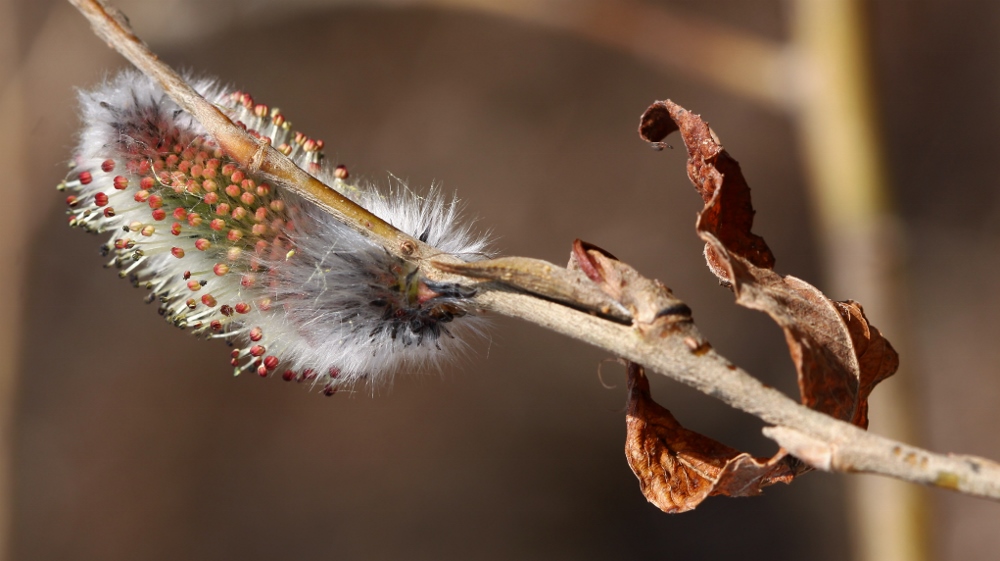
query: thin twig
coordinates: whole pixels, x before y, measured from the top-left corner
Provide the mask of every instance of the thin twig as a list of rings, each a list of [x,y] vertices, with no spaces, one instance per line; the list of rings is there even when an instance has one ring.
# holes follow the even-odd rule
[[[519,268],[524,277],[514,282],[476,280],[455,274],[457,260],[398,232],[363,209],[333,196],[335,192],[296,167],[275,151],[265,146],[259,169],[280,178],[286,188],[314,200],[332,216],[379,240],[396,253],[419,260],[427,275],[478,288],[475,303],[484,309],[511,317],[520,318],[590,344],[647,367],[776,425],[766,433],[814,468],[841,471],[865,471],[954,490],[978,496],[1000,499],[1000,465],[988,460],[966,456],[939,455],[863,431],[857,427],[812,410],[765,385],[714,351],[691,321],[663,336],[647,337],[638,319],[626,325],[592,301],[568,302],[586,277],[558,266],[520,258],[506,258],[501,268]],[[179,105],[191,111],[235,160],[249,166],[260,156],[260,145],[199,96],[136,38],[121,15],[96,0],[69,0],[89,17],[100,35],[146,73],[152,74]],[[489,267],[489,262],[478,262],[477,268]]]

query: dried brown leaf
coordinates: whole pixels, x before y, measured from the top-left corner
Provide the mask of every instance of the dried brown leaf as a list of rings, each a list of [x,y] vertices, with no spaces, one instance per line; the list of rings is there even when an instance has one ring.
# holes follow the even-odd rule
[[[751,232],[755,211],[752,206],[749,187],[743,178],[739,165],[723,148],[707,124],[697,116],[668,100],[653,103],[642,116],[639,131],[642,139],[659,144],[669,133],[679,130],[687,148],[689,157],[687,167],[688,177],[705,202],[705,206],[699,217],[699,229],[702,223],[709,227],[728,250],[758,267],[771,269],[776,261],[764,239]],[[712,246],[706,245],[705,254],[710,268],[724,283],[729,281],[722,263]]]
[[[631,468],[639,480],[641,490],[648,501],[667,513],[678,513],[691,510],[711,495],[752,496],[760,493],[762,487],[779,482],[789,482],[795,475],[795,463],[782,452],[770,459],[753,457],[681,426],[669,411],[653,401],[642,366],[628,362],[629,401],[627,415],[626,457]]]
[[[644,497],[663,511],[673,513],[691,510],[711,495],[748,496],[759,494],[762,487],[779,482],[790,482],[801,469],[801,464],[781,451],[772,458],[756,458],[698,433],[684,428],[669,411],[653,401],[647,380],[640,365],[627,361],[630,394],[627,417],[626,458],[639,481]],[[633,319],[633,325],[639,335],[657,340],[666,336],[681,336],[693,353],[707,352],[711,346],[683,330],[691,326],[690,309],[659,282],[643,277],[630,266],[617,260],[610,253],[576,239],[569,268],[582,270],[603,292],[628,309]]]
[[[861,373],[858,390],[858,407],[851,422],[863,428],[868,426],[868,407],[867,398],[876,385],[897,371],[899,364],[898,355],[889,343],[874,326],[869,323],[860,304],[853,301],[834,302],[849,330],[858,359]]]
[[[723,148],[717,137],[700,117],[667,100],[655,103],[643,114],[639,131],[642,138],[657,143],[674,130],[679,130],[688,152],[688,176],[706,203],[695,228],[706,243],[706,256],[710,269],[733,290],[740,305],[765,312],[784,330],[791,355],[797,370],[803,403],[826,414],[863,426],[867,426],[867,397],[876,384],[895,372],[899,360],[891,345],[866,321],[859,304],[834,302],[806,282],[790,276],[782,277],[773,271],[774,258],[763,239],[751,232],[754,213],[749,189],[738,164]]]

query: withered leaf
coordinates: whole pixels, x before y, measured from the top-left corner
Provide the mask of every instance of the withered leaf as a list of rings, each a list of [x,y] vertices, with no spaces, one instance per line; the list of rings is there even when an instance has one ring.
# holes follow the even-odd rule
[[[899,364],[898,355],[877,329],[869,323],[860,304],[853,301],[834,302],[848,327],[859,362],[860,376],[858,391],[858,407],[851,422],[863,428],[868,427],[868,397],[876,385],[897,371]]]
[[[779,482],[789,482],[795,476],[796,462],[782,453],[770,459],[753,457],[681,426],[669,411],[653,401],[642,366],[628,362],[628,377],[629,397],[627,417],[626,457],[631,468],[639,480],[641,490],[648,501],[667,513],[678,513],[692,510],[706,498],[713,495],[752,496],[760,493],[762,487]]]
[[[790,482],[803,468],[802,464],[780,451],[772,458],[755,458],[681,426],[668,410],[653,401],[647,380],[640,365],[628,361],[629,399],[627,418],[626,456],[646,499],[667,513],[683,512],[694,508],[711,495],[748,496],[759,494],[762,487],[779,482]],[[581,270],[607,294],[629,310],[636,330],[643,336],[658,339],[666,335],[682,336],[694,352],[711,348],[706,342],[695,339],[695,331],[684,332],[692,326],[689,308],[659,282],[645,278],[628,265],[617,260],[608,252],[576,239],[569,267]]]
[[[668,100],[653,103],[642,115],[639,130],[640,137],[657,144],[673,131],[680,131],[688,152],[687,174],[705,203],[698,222],[710,224],[716,236],[730,252],[738,255],[758,267],[771,269],[776,260],[764,239],[751,232],[755,211],[752,206],[749,187],[743,177],[739,165],[723,148],[707,124],[697,116]],[[711,270],[724,282],[729,282],[723,265],[711,246],[706,245],[706,259]]]
[[[790,276],[782,277],[773,271],[774,258],[763,239],[751,232],[754,214],[749,189],[738,164],[723,148],[717,137],[700,117],[668,100],[654,103],[642,116],[639,133],[647,141],[659,142],[672,131],[679,130],[688,152],[688,176],[705,202],[696,225],[697,232],[706,243],[706,256],[710,269],[733,290],[740,305],[765,312],[784,330],[791,355],[798,371],[800,390],[804,404],[835,417],[862,426],[867,426],[867,397],[877,383],[894,373],[898,365],[898,357],[887,340],[865,319],[859,304],[834,302],[806,282]]]

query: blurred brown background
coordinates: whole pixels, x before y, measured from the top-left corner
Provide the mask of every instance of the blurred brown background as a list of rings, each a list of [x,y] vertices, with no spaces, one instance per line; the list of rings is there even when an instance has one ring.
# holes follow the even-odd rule
[[[845,498],[849,476],[817,473],[753,499],[712,499],[690,514],[667,516],[646,503],[623,458],[623,375],[605,354],[522,322],[497,318],[491,339],[445,373],[406,377],[376,395],[324,397],[278,380],[231,376],[225,346],[198,340],[165,324],[137,291],[100,266],[99,240],[66,227],[57,185],[78,129],[73,88],[90,87],[126,63],[92,35],[82,17],[62,0],[0,1],[3,144],[4,255],[3,356],[10,456],[10,560],[396,559],[788,559],[841,560],[851,557],[854,515]],[[329,159],[378,184],[394,173],[419,190],[434,183],[458,192],[504,252],[564,262],[574,237],[592,241],[673,288],[694,310],[696,320],[718,350],[768,383],[794,393],[793,373],[780,332],[764,316],[736,308],[704,266],[692,224],[700,202],[685,179],[683,150],[654,153],[636,137],[637,118],[652,100],[668,97],[707,117],[754,186],[757,228],[778,255],[778,270],[831,289],[831,266],[824,258],[796,125],[790,113],[687,72],[561,27],[474,10],[408,2],[120,1],[136,29],[169,64],[222,78],[285,112],[302,131],[326,140]],[[902,375],[911,381],[918,444],[1000,459],[1000,348],[995,278],[1000,264],[1000,191],[992,164],[1000,144],[1000,4],[989,0],[881,1],[865,4],[878,115],[900,228],[894,255],[905,268],[889,291],[901,300]],[[1000,545],[1000,504],[934,491],[927,493],[930,539],[924,550],[934,559],[994,559]],[[773,452],[757,421],[666,380],[654,379],[654,395],[689,427],[760,454]],[[783,44],[789,37],[789,3],[776,0],[648,1],[643,4]],[[555,2],[565,19],[585,3]],[[891,381],[875,392],[892,392],[903,382]]]

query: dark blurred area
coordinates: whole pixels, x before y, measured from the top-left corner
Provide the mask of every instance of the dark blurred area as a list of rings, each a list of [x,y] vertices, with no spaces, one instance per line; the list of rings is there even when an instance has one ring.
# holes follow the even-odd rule
[[[625,376],[606,354],[523,322],[496,317],[490,337],[443,373],[399,377],[391,388],[330,398],[276,378],[232,377],[224,344],[199,340],[166,324],[130,285],[102,266],[98,238],[67,228],[56,184],[62,179],[77,129],[75,88],[88,88],[125,65],[64,1],[7,1],[17,32],[15,78],[24,95],[18,133],[27,184],[0,187],[22,227],[23,256],[4,272],[25,280],[20,320],[8,318],[3,329],[21,345],[8,360],[15,372],[13,560],[319,559],[779,559],[842,560],[851,555],[843,475],[814,473],[753,499],[712,498],[692,513],[667,516],[645,502],[623,456]],[[135,28],[169,64],[227,81],[286,113],[298,129],[325,140],[328,158],[383,186],[393,173],[420,191],[435,183],[458,194],[504,253],[565,263],[574,238],[591,241],[674,289],[718,351],[770,384],[795,394],[794,374],[780,330],[760,314],[737,308],[706,269],[693,225],[700,201],[686,179],[684,150],[653,152],[635,134],[639,114],[654,100],[669,97],[708,119],[755,188],[756,228],[778,255],[777,269],[824,287],[823,270],[793,127],[786,115],[565,31],[472,11],[330,3],[206,2],[207,22],[191,18],[183,0],[153,2],[120,2]],[[1000,4],[990,1],[884,1],[870,5],[878,104],[904,240],[910,344],[901,375],[916,379],[922,446],[1000,459],[1000,390],[999,299],[990,287],[1000,267],[1000,191],[988,162],[998,149]],[[1000,546],[1000,505],[934,490],[930,495],[935,559],[992,559]],[[688,427],[760,455],[774,453],[758,421],[677,384],[654,376],[653,395]],[[775,39],[785,38],[783,1],[652,2]]]

